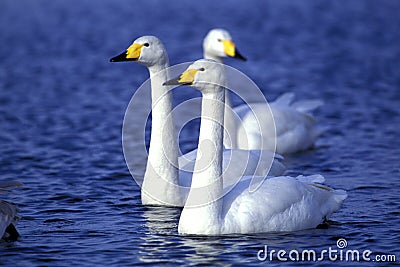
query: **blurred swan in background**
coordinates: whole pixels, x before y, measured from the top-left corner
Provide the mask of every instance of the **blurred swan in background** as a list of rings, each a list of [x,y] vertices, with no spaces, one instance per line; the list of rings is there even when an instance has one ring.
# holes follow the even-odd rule
[[[224,65],[208,60],[198,60],[179,76],[167,82],[168,85],[189,85],[201,91],[203,95],[201,117],[201,124],[198,145],[198,153],[201,154],[202,160],[196,160],[195,168],[190,191],[179,221],[178,233],[183,234],[210,235],[218,235],[238,233],[243,234],[276,231],[293,231],[317,227],[333,213],[339,209],[347,194],[342,190],[335,190],[320,184],[325,180],[321,175],[301,176],[296,178],[283,176],[267,178],[255,192],[249,192],[249,179],[242,179],[227,195],[223,194],[222,160],[223,152],[223,127],[221,123],[224,118],[224,108],[225,88],[221,86],[224,69]]]
[[[110,59],[111,62],[134,61],[147,67],[150,73],[152,106],[152,127],[147,164],[142,186],[142,204],[148,205],[178,206],[183,207],[190,187],[192,172],[195,164],[190,165],[197,152],[192,152],[184,155],[185,159],[191,159],[182,167],[184,160],[179,160],[180,164],[178,170],[178,163],[179,149],[174,121],[172,114],[173,108],[172,89],[161,85],[169,79],[169,59],[163,44],[156,36],[144,36],[135,40],[126,51],[117,56]],[[226,179],[225,190],[229,190],[243,175],[281,175],[285,170],[284,165],[278,161],[279,156],[275,156],[273,152],[259,150],[255,151],[248,151],[236,150],[225,150],[223,154],[223,167],[229,177],[238,179]],[[179,170],[184,169],[189,171]]]
[[[312,100],[294,101],[295,97],[294,93],[285,93],[276,100],[270,103],[270,108],[271,112],[266,112],[266,106],[265,102],[261,103],[254,102],[240,105],[232,109],[228,90],[226,90],[225,102],[226,104],[224,125],[225,129],[229,134],[229,139],[226,134],[224,137],[224,144],[225,148],[249,149],[265,149],[275,151],[280,154],[284,154],[293,153],[311,148],[322,133],[323,129],[316,126],[316,121],[312,114],[312,111],[324,104],[319,100]],[[238,51],[228,31],[221,29],[212,29],[206,36],[203,43],[203,48],[204,58],[211,59],[221,63],[225,57],[231,57],[246,60]],[[240,94],[250,94],[252,93],[242,90]],[[276,130],[276,151],[275,148],[275,128]]]
[[[17,219],[17,208],[15,204],[8,202],[4,200],[0,200],[0,238],[11,240],[15,240],[19,235],[15,228],[15,224]],[[23,184],[19,182],[15,181],[2,181],[0,184],[0,194],[6,194],[10,190],[14,188],[22,186]]]

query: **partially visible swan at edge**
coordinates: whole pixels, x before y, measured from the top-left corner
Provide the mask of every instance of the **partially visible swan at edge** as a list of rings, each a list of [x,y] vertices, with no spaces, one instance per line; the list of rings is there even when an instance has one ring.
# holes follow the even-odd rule
[[[224,138],[224,144],[225,148],[249,149],[263,149],[274,150],[281,155],[296,152],[311,148],[323,131],[323,127],[316,127],[316,121],[310,113],[324,103],[319,100],[312,100],[294,101],[295,95],[292,93],[286,93],[270,104],[273,117],[266,113],[264,103],[251,103],[251,109],[245,104],[233,108],[233,112],[236,113],[240,120],[229,111],[231,104],[228,92],[226,95],[226,103],[227,107],[225,114],[224,127],[229,133],[230,138]],[[212,59],[223,64],[223,58],[230,57],[246,60],[237,50],[233,42],[230,34],[224,29],[212,29],[206,36],[203,43],[203,48],[204,58],[208,59]],[[272,126],[275,122],[276,130],[276,151],[274,141],[275,135],[275,131]]]
[[[135,40],[131,46],[125,51],[119,55],[110,59],[111,62],[132,61],[145,65],[149,69],[151,83],[152,111],[152,127],[147,165],[141,190],[142,204],[146,205],[183,206],[186,200],[190,185],[192,173],[178,170],[178,162],[179,150],[173,117],[171,113],[173,108],[172,103],[172,93],[171,89],[161,85],[170,78],[168,72],[169,63],[168,56],[163,44],[159,39],[153,36],[144,36]],[[224,153],[224,168],[226,167],[226,173],[232,178],[233,176],[239,178],[244,174],[249,175],[282,175],[286,168],[277,159],[273,159],[275,156],[273,152],[265,151],[254,151],[226,150]],[[235,179],[226,179],[226,192],[236,181]],[[243,159],[248,159],[249,165]],[[269,168],[272,159],[271,170]],[[260,162],[260,165],[252,164]],[[181,170],[183,166],[179,166]]]
[[[347,195],[344,190],[335,190],[320,184],[325,179],[320,175],[292,177],[283,176],[267,178],[255,192],[250,193],[248,189],[248,179],[243,179],[227,195],[223,196],[223,179],[222,175],[223,131],[221,124],[224,118],[224,107],[225,89],[219,85],[224,83],[219,80],[223,77],[224,66],[214,61],[202,59],[195,62],[180,76],[165,83],[167,85],[189,85],[201,91],[203,95],[200,132],[198,144],[198,153],[208,160],[206,169],[203,162],[196,161],[191,187],[187,201],[180,217],[178,230],[180,234],[217,235],[237,233],[255,233],[275,231],[292,231],[317,227],[334,212],[338,210]]]
[[[0,238],[16,239],[19,235],[15,228],[16,218],[17,212],[17,208],[15,204],[2,200],[0,200]],[[18,187],[22,186],[22,183],[14,181],[10,181],[8,182],[0,182],[0,194],[8,193],[8,190]]]

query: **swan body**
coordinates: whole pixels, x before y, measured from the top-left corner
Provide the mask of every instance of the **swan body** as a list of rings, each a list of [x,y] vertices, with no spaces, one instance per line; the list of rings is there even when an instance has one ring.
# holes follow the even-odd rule
[[[168,69],[169,63],[168,56],[163,44],[159,39],[153,36],[144,36],[135,40],[131,46],[125,51],[119,55],[111,59],[112,62],[127,61],[134,61],[144,65],[149,69],[151,83],[152,113],[152,127],[147,165],[141,189],[142,204],[147,205],[153,205],[174,206],[183,207],[188,194],[192,176],[191,172],[194,166],[190,169],[190,162],[186,162],[181,166],[178,160],[179,154],[179,150],[173,115],[172,94],[171,88],[161,85],[169,79]],[[228,176],[235,179],[226,179],[227,184],[231,185],[237,182],[235,178],[239,178],[244,175],[265,175],[269,170],[270,164],[264,164],[269,157],[269,163],[272,163],[272,175],[282,174],[286,168],[275,157],[272,152],[234,152],[227,150],[225,152],[225,164],[226,172],[231,174]],[[258,154],[258,160],[261,164],[243,165],[243,160],[247,155],[250,162],[255,162]],[[240,156],[240,164],[236,163],[236,155]],[[245,167],[238,169],[236,165],[241,165]],[[180,170],[183,166],[184,171]]]
[[[328,187],[323,186],[319,183],[324,182],[324,178],[321,176],[292,177],[282,176],[276,177],[268,177],[258,189],[253,194],[248,190],[251,179],[242,179],[239,184],[224,197],[221,206],[220,216],[217,220],[218,224],[212,227],[199,221],[197,225],[198,219],[195,215],[197,212],[195,208],[189,209],[182,213],[179,225],[179,233],[186,234],[212,235],[233,234],[243,234],[269,232],[295,231],[314,228],[328,219],[331,214],[339,209],[343,201],[348,195],[342,190],[334,190]]]
[[[234,149],[264,149],[273,150],[280,154],[286,154],[293,153],[311,148],[314,144],[322,132],[322,128],[317,128],[315,119],[310,112],[323,104],[321,100],[312,100],[293,102],[295,94],[289,93],[284,94],[275,101],[270,104],[271,116],[269,112],[265,112],[266,107],[266,103],[251,103],[251,105],[245,104],[232,108],[229,94],[227,89],[225,99],[227,107],[225,111],[224,126],[231,138],[224,138],[224,144],[225,148]],[[238,51],[235,47],[230,34],[224,29],[212,29],[206,36],[203,43],[204,58],[208,59],[212,59],[218,62],[223,63],[224,58],[229,57],[244,59],[244,57],[238,53],[227,53],[227,51]],[[226,48],[227,44],[231,44],[231,49]],[[276,128],[276,140],[275,135],[274,128]],[[246,91],[242,94],[248,94]]]
[[[265,103],[253,103],[249,105],[244,104],[236,107],[232,110],[237,114],[237,119],[231,119],[229,128],[235,131],[234,139],[227,141],[225,138],[224,145],[228,148],[251,149],[264,149],[273,150],[275,147],[275,142],[270,141],[276,139],[276,152],[280,154],[287,154],[305,150],[311,148],[323,131],[322,128],[317,127],[315,118],[309,112],[323,104],[318,100],[301,101],[292,103],[294,97],[294,93],[286,93],[270,104],[271,113],[265,113]],[[291,101],[280,101],[284,99]]]
[[[0,238],[5,237],[12,235],[17,235],[13,237],[17,237],[18,235],[13,225],[16,223],[17,209],[16,205],[12,203],[2,200],[0,200]],[[15,182],[11,181],[13,182],[0,182],[0,194],[4,194],[8,192],[8,190],[12,189],[23,185],[19,182]],[[12,230],[9,229],[11,228]]]
[[[273,177],[268,177],[254,193],[249,191],[249,179],[244,178],[226,195],[223,189],[223,177],[222,172],[223,166],[223,131],[221,123],[224,118],[224,106],[225,89],[218,84],[223,84],[220,80],[224,69],[223,65],[209,60],[198,60],[190,66],[181,76],[166,83],[170,85],[190,85],[201,91],[203,96],[201,122],[198,152],[206,161],[206,163],[196,160],[194,172],[190,191],[179,221],[178,231],[180,234],[217,235],[239,233],[243,234],[276,231],[292,231],[316,227],[333,213],[339,209],[342,203],[347,196],[344,190],[334,190],[321,184],[325,179],[320,175],[292,177],[283,176]],[[192,80],[182,79],[187,71],[192,73]]]

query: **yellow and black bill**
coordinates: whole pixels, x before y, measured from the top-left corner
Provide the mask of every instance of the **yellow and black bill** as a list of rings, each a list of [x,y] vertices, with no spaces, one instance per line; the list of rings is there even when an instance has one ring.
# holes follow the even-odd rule
[[[194,69],[189,69],[185,71],[182,74],[177,77],[167,81],[162,84],[164,85],[192,85],[195,79],[195,77],[196,73],[200,70]]]
[[[134,43],[125,51],[118,55],[110,59],[110,62],[119,62],[132,61],[136,61],[140,58],[141,52],[143,46],[142,44]]]
[[[239,59],[245,61],[247,60],[244,56],[240,54],[234,43],[230,40],[222,40],[223,45],[225,54],[230,57]]]

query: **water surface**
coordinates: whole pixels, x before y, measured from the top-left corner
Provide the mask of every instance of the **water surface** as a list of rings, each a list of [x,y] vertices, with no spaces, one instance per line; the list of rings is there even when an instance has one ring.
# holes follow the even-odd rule
[[[0,265],[9,266],[133,265],[150,263],[224,265],[281,264],[277,261],[260,263],[256,253],[266,245],[272,249],[313,249],[317,251],[336,246],[337,238],[346,238],[349,249],[370,249],[374,255],[385,253],[400,256],[399,154],[400,150],[399,129],[400,78],[398,70],[400,59],[400,2],[396,1],[225,1],[221,2],[205,0],[199,2],[175,1],[87,1],[3,0],[0,4],[0,166],[1,180],[19,180],[25,184],[24,188],[4,197],[19,204],[21,218],[17,226],[22,238],[13,243],[0,242]],[[201,42],[207,31],[214,27],[224,27],[230,31],[242,54],[248,57],[248,63],[228,59],[227,63],[243,71],[255,81],[270,101],[285,92],[293,91],[301,98],[322,98],[326,103],[316,114],[321,124],[330,127],[313,150],[286,157],[286,163],[292,175],[320,173],[325,176],[329,186],[346,189],[349,195],[341,210],[333,215],[328,228],[307,230],[293,233],[275,233],[204,238],[179,236],[176,232],[180,209],[143,207],[140,203],[140,190],[131,177],[124,161],[121,143],[121,131],[125,110],[133,93],[148,76],[146,69],[136,64],[111,64],[107,60],[124,49],[136,38],[145,34],[156,35],[164,41],[173,64],[201,58]],[[196,147],[196,134],[189,128],[181,133],[182,150],[187,151]],[[299,262],[287,262],[295,267]],[[334,264],[327,260],[324,265]]]

